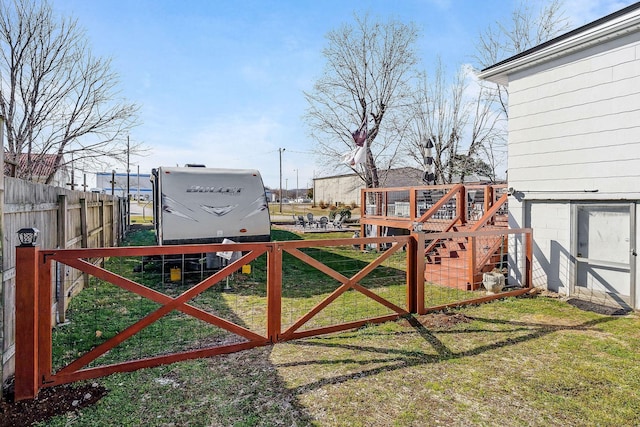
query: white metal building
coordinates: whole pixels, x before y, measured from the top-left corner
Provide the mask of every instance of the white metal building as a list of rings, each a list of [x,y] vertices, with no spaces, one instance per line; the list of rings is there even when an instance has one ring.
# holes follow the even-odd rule
[[[509,94],[508,186],[512,188],[509,203],[511,228],[532,227],[534,238],[534,285],[567,294],[597,299],[601,298],[640,308],[640,294],[636,251],[640,246],[638,228],[640,221],[637,211],[640,200],[640,2],[621,10],[489,67],[480,73],[480,78],[507,85]]]
[[[112,189],[115,196],[126,197],[127,185],[133,199],[151,200],[152,196],[152,187],[150,179],[151,174],[140,174],[133,172],[129,174],[125,173],[99,172],[96,175],[96,189],[107,194],[111,194]],[[114,182],[112,183],[112,177]]]
[[[361,190],[366,186],[356,173],[318,178],[313,179],[313,202],[316,204],[323,202],[327,204],[343,204],[348,205],[354,203],[360,207],[361,201]],[[404,167],[400,168],[379,171],[380,185],[381,188],[426,186],[425,182],[423,181],[424,171],[411,167]],[[490,183],[489,178],[472,174],[465,176],[464,183]],[[454,178],[454,182],[459,182],[459,178]]]

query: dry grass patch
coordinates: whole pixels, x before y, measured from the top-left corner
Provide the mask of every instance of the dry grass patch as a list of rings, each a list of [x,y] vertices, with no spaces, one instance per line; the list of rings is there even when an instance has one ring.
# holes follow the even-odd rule
[[[640,321],[636,315],[608,316],[582,311],[558,299],[539,297],[500,300],[492,303],[370,326],[353,331],[289,342],[229,355],[186,362],[124,374],[118,374],[96,381],[109,392],[94,405],[47,421],[48,426],[174,425],[249,426],[416,426],[430,425],[483,426],[586,426],[640,425]]]
[[[538,298],[534,299],[512,299],[447,313],[437,313],[340,334],[288,343],[275,346],[270,358],[287,388],[293,391],[312,418],[324,426],[359,425],[368,426],[453,425],[636,425],[640,423],[640,370],[638,366],[640,343],[636,338],[627,339],[623,331],[640,326],[637,316],[611,317],[580,311],[556,299]],[[541,317],[536,310],[548,313]]]

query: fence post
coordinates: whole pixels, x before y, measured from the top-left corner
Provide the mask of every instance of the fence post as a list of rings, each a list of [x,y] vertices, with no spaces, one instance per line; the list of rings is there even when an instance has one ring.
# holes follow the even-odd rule
[[[406,246],[407,266],[406,281],[407,279],[407,310],[411,313],[417,313],[417,289],[419,276],[418,275],[418,262],[419,264],[417,246],[418,233],[412,232]]]
[[[67,231],[68,208],[67,197],[66,195],[58,195],[58,247],[62,249],[66,249],[68,240]],[[56,320],[63,324],[66,320],[66,291],[64,288],[64,278],[67,267],[59,264],[60,265],[60,269],[56,278],[56,294],[58,318]]]
[[[532,254],[533,250],[533,230],[529,228],[528,232],[525,232],[525,275],[527,282],[526,288],[533,288],[532,278],[533,262],[533,258]]]
[[[475,277],[476,261],[476,257],[477,237],[473,236],[469,236],[468,239],[468,274],[468,285],[466,290],[475,290],[475,285],[474,281]]]
[[[282,244],[276,243],[268,245],[269,249],[267,252],[267,337],[271,343],[277,343],[281,330],[281,317],[282,277]]]
[[[15,323],[16,327],[15,360],[15,401],[34,398],[38,393],[40,386],[38,371],[39,366],[38,361],[38,290],[37,286],[38,270],[38,256],[39,250],[37,246],[17,246],[16,251],[16,318]],[[50,316],[50,309],[41,315]]]
[[[424,232],[415,232],[411,234],[414,241],[415,251],[412,255],[415,261],[415,291],[416,313],[423,315],[426,313],[425,304],[425,254],[426,240]]]

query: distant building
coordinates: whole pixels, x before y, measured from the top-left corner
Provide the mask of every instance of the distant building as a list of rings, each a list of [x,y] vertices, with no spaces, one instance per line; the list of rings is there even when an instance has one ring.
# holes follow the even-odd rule
[[[96,175],[96,187],[91,191],[102,192],[108,194],[112,194],[112,175],[114,179],[113,188],[113,194],[122,197],[126,197],[127,185],[127,181],[129,184],[129,193],[132,199],[148,200],[152,200],[152,187],[150,179],[150,174],[125,173],[99,172]]]
[[[70,174],[68,169],[65,165],[56,169],[56,163],[57,155],[53,154],[31,154],[23,153],[19,155],[18,161],[14,164],[8,161],[8,156],[5,157],[4,174],[8,176],[12,176],[13,168],[17,167],[19,172],[16,177],[38,183],[46,183],[47,179],[54,170],[55,173],[50,185],[65,188],[70,182]]]
[[[331,205],[340,204],[348,205],[354,203],[360,207],[361,201],[361,189],[365,188],[365,184],[356,173],[313,179],[313,201],[315,205],[321,202]],[[380,188],[425,186],[423,179],[424,171],[411,167],[404,167],[395,169],[379,171],[380,183]],[[472,175],[465,176],[465,183],[476,183],[480,184],[489,183],[489,178]]]

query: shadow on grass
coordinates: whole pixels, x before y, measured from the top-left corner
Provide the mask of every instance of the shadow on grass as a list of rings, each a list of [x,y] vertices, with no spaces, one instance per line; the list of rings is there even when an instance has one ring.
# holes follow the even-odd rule
[[[615,320],[615,318],[607,317],[591,320],[575,326],[540,324],[533,323],[506,321],[502,320],[476,317],[468,317],[475,321],[512,326],[516,328],[505,330],[465,330],[445,331],[443,333],[476,333],[480,332],[499,333],[511,333],[526,330],[531,332],[520,336],[511,337],[492,343],[478,346],[472,349],[457,352],[450,349],[431,331],[424,326],[413,316],[404,317],[414,330],[418,334],[435,350],[436,354],[432,354],[419,351],[329,342],[344,339],[353,339],[352,335],[324,337],[317,337],[307,340],[291,341],[289,345],[311,347],[318,348],[317,353],[327,355],[321,349],[342,349],[362,353],[367,353],[392,357],[373,358],[367,360],[347,359],[319,360],[295,362],[278,364],[277,368],[294,366],[356,364],[362,365],[386,363],[387,365],[348,374],[325,378],[297,387],[297,391],[301,393],[319,389],[328,384],[334,385],[377,375],[384,372],[391,372],[410,367],[437,363],[448,360],[452,360],[481,355],[486,352],[515,345],[543,337],[558,331],[582,331],[587,330],[599,324]],[[408,332],[398,332],[391,335],[405,334]]]

